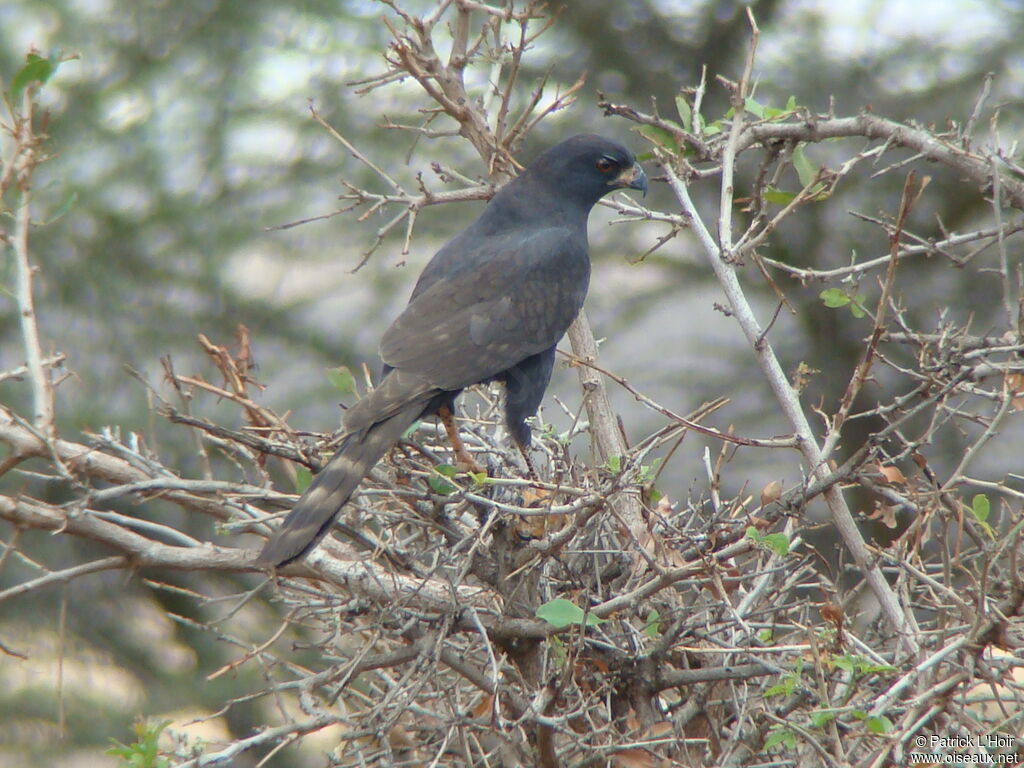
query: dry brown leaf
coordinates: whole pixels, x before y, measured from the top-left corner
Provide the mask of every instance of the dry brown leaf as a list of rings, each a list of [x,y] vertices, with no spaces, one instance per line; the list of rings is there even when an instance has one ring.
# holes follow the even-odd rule
[[[748,517],[750,524],[758,530],[763,531],[767,530],[772,525],[771,521],[761,517],[752,515]]]
[[[661,759],[649,751],[642,749],[628,749],[616,753],[613,758],[612,763],[617,768],[658,768],[662,763]]]
[[[833,603],[827,603],[820,608],[822,618],[836,626],[837,629],[842,629],[843,617],[842,609],[837,605]]]
[[[649,528],[646,528],[638,534],[637,540],[639,551],[632,551],[630,555],[633,560],[631,569],[631,573],[634,578],[641,576],[646,573],[649,568],[649,563],[647,557],[643,557],[639,552],[645,552],[650,557],[656,559],[658,546],[654,535]]]
[[[552,494],[549,490],[529,486],[522,492],[523,505],[527,507],[537,507],[542,506],[542,503],[547,501]]]
[[[1006,383],[1007,389],[1012,398],[1011,404],[1014,410],[1020,411],[1024,409],[1024,373],[1011,373],[1006,375]]]
[[[417,746],[417,741],[408,729],[401,725],[394,725],[387,733],[387,739],[392,749],[401,750],[411,749]]]
[[[867,517],[872,520],[880,520],[887,528],[894,529],[897,527],[896,514],[897,507],[893,505],[881,504],[871,513]]]
[[[655,739],[666,737],[672,735],[674,731],[674,726],[670,721],[664,720],[654,723],[651,727],[647,729],[643,735],[644,738]]]
[[[564,527],[570,521],[567,515],[531,515],[520,517],[517,522],[516,527],[520,534],[527,538],[541,538]],[[552,502],[552,492],[547,490],[528,487],[523,491],[522,498],[524,506],[536,509],[542,508]]]
[[[546,530],[545,516],[538,515],[536,516],[527,516],[519,517],[516,522],[516,529],[520,536],[529,539],[538,539],[544,537]]]
[[[781,497],[783,486],[779,480],[773,480],[766,485],[762,490],[760,499],[762,508],[775,502]]]
[[[802,361],[798,364],[796,371],[792,374],[792,385],[798,393],[802,393],[807,386],[814,375],[820,373],[820,369],[813,368],[806,363]]]
[[[640,723],[635,710],[631,708],[626,715],[626,725],[630,731],[639,731]]]
[[[907,479],[899,468],[895,466],[884,466],[876,462],[876,467],[883,478],[886,484],[899,484],[906,485]]]
[[[471,710],[473,717],[482,718],[489,716],[492,711],[494,701],[494,697],[490,694],[485,694],[481,699],[481,701]]]

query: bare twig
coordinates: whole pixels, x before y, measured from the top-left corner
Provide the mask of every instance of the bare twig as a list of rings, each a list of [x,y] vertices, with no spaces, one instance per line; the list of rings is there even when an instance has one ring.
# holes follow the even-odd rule
[[[15,224],[12,241],[15,258],[16,280],[15,294],[19,311],[23,347],[27,360],[26,365],[33,392],[33,425],[50,440],[56,436],[55,425],[54,393],[49,369],[44,363],[45,358],[38,326],[32,286],[35,269],[31,263],[29,239],[32,222],[32,177],[39,160],[37,146],[41,139],[34,132],[34,109],[35,87],[30,85],[23,91],[21,111],[13,116],[14,124],[13,128],[14,138],[13,157],[5,159],[5,167],[14,169],[19,196],[14,218]]]

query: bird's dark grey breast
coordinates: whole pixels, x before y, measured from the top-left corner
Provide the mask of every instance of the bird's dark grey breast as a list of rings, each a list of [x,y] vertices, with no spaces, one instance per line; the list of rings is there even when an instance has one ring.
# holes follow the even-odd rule
[[[379,352],[387,366],[421,377],[439,389],[456,390],[494,377],[528,357],[549,348],[560,339],[581,308],[588,288],[590,266],[587,254],[585,230],[558,226],[522,231],[514,230],[479,239],[469,269],[461,259],[454,270],[440,270],[425,287],[420,286],[407,308],[384,334]]]

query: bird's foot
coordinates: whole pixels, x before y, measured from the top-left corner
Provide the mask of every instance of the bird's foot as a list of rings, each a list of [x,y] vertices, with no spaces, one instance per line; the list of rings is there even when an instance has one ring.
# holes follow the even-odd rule
[[[468,452],[463,445],[455,450],[456,460],[456,467],[462,471],[474,474],[486,474],[486,469],[480,466]]]
[[[455,463],[457,468],[463,471],[478,474],[487,472],[475,460],[469,452],[459,436],[453,413],[446,405],[438,409],[438,416],[444,426],[455,455]]]

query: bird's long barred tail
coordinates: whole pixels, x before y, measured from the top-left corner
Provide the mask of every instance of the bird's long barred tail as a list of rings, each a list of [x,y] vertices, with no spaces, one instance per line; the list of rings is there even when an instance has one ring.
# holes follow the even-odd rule
[[[257,564],[265,566],[282,566],[305,555],[326,535],[340,510],[348,500],[362,479],[385,453],[398,442],[404,432],[421,416],[424,407],[422,402],[417,401],[385,420],[374,424],[365,432],[348,435],[340,448],[320,472],[278,529],[266,542],[257,560]]]

